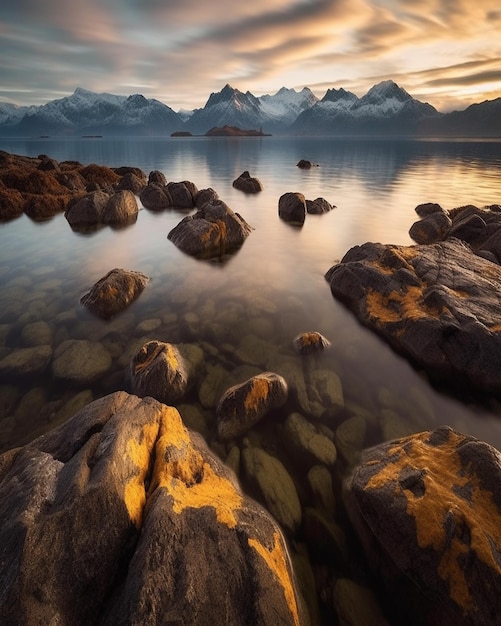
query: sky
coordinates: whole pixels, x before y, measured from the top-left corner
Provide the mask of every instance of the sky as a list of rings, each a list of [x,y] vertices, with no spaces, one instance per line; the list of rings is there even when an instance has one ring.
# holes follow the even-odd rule
[[[392,79],[414,97],[444,112],[501,96],[501,0],[296,0],[125,0],[13,0],[0,5],[0,101],[23,105],[40,104],[72,94],[76,87],[122,95],[139,94],[159,100],[176,110],[203,107],[211,93],[220,91],[226,84],[257,96],[276,93],[281,87],[301,89],[307,85],[320,99],[329,88],[344,88],[361,96],[381,80]]]

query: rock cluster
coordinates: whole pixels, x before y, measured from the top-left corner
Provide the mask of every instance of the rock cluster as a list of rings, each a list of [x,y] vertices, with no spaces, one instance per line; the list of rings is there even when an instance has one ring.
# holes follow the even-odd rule
[[[501,606],[499,595],[493,592],[501,583],[501,535],[499,529],[499,518],[501,514],[501,454],[490,446],[473,438],[443,427],[379,445],[364,452],[361,464],[357,466],[347,482],[345,498],[348,512],[365,549],[368,563],[378,578],[382,579],[393,599],[395,623],[426,624],[465,624],[480,625],[497,623]]]
[[[170,621],[185,624],[281,623],[296,626],[310,623],[295,581],[282,531],[265,510],[242,493],[230,471],[207,449],[201,438],[185,429],[178,411],[149,398],[141,400],[122,391],[89,404],[64,426],[20,449],[0,456],[0,541],[2,545],[0,619],[2,623],[81,625],[96,623],[146,624]]]
[[[328,201],[321,197],[314,200],[307,200],[303,194],[298,192],[288,192],[279,197],[278,208],[279,217],[287,222],[297,226],[302,226],[305,221],[307,213],[314,214],[320,214],[325,213],[335,208]]]

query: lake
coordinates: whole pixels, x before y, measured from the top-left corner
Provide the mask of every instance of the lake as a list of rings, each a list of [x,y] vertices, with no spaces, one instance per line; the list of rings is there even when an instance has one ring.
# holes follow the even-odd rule
[[[112,373],[89,391],[94,398],[127,385],[127,358],[140,338],[149,338],[140,323],[146,320],[161,320],[157,338],[172,342],[206,342],[231,352],[245,335],[259,336],[280,352],[300,332],[317,329],[333,343],[326,358],[340,375],[345,393],[374,413],[387,403],[399,417],[403,433],[447,424],[486,440],[501,449],[501,421],[495,409],[472,407],[433,389],[424,377],[355,320],[331,295],[323,274],[353,246],[368,241],[411,245],[408,229],[417,218],[413,208],[421,202],[437,202],[446,209],[471,203],[480,206],[501,201],[501,142],[492,141],[413,141],[343,140],[328,138],[201,138],[1,139],[0,149],[33,157],[43,153],[59,161],[67,159],[113,166],[132,165],[148,173],[157,168],[171,181],[192,180],[199,189],[211,187],[255,229],[237,253],[218,262],[199,261],[182,254],[166,237],[185,214],[174,210],[156,213],[141,209],[136,224],[123,230],[104,229],[85,235],[73,232],[62,214],[44,223],[35,223],[25,216],[0,226],[0,278],[4,345],[2,354],[23,346],[22,329],[25,324],[44,319],[50,325],[55,345],[67,338],[86,338],[106,341],[115,351]],[[40,380],[16,383],[18,393],[3,391],[0,449],[15,446],[54,426],[54,417],[65,419],[58,407],[82,390],[64,389],[46,373]],[[153,279],[143,294],[123,315],[109,323],[93,319],[78,302],[92,284],[115,266],[144,272]],[[309,199],[324,197],[337,208],[326,215],[309,215],[300,230],[278,219],[278,198],[287,191],[300,191]],[[265,189],[257,195],[245,195],[232,187],[232,182],[244,169],[260,179]],[[411,389],[425,398],[427,407],[418,418],[408,413]],[[300,159],[309,159],[319,166],[305,171],[295,166]],[[117,332],[130,338],[128,345],[112,345]],[[381,439],[390,433],[381,428]]]

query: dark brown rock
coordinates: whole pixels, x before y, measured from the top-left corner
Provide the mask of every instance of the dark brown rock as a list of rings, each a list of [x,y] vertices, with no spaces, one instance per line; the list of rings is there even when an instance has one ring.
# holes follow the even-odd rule
[[[449,232],[452,225],[452,221],[445,212],[435,211],[426,216],[413,224],[409,232],[410,237],[418,244],[429,244],[444,240]]]
[[[87,183],[91,183],[96,185],[100,188],[104,188],[109,185],[116,185],[120,180],[120,176],[109,167],[93,164],[84,167],[79,170],[80,175],[84,178]]]
[[[217,431],[220,439],[232,439],[242,435],[271,411],[284,405],[288,396],[288,387],[285,379],[281,376],[272,372],[267,372],[254,376],[245,382],[234,386],[228,389],[221,398],[216,409],[217,421]]]
[[[148,177],[148,184],[153,183],[158,183],[163,186],[167,186],[167,180],[163,172],[161,172],[157,170],[152,170],[154,171],[151,171]]]
[[[151,182],[139,193],[140,200],[146,209],[157,211],[161,211],[167,208],[171,208],[173,205],[171,196],[166,186],[156,182]]]
[[[301,169],[309,169],[313,167],[314,165],[311,161],[303,159],[302,159],[297,163],[297,167]]]
[[[212,624],[276,624],[308,626],[309,620],[298,593],[282,533],[269,514],[241,492],[232,473],[208,449],[201,438],[185,429],[178,411],[149,398],[142,400],[120,391],[88,405],[63,426],[28,445],[0,456],[0,531],[2,592],[0,596],[0,623],[5,624],[83,626],[90,624],[146,624],[175,623],[197,626]]]
[[[258,178],[252,177],[248,171],[244,171],[238,178],[234,180],[232,184],[234,188],[249,194],[253,193],[257,193],[262,191],[263,187]]]
[[[469,385],[481,391],[501,394],[501,305],[498,295],[501,290],[501,267],[473,253],[470,248],[456,239],[422,246],[398,246],[369,243],[351,249],[341,261],[326,274],[333,295],[347,305],[356,315],[361,322],[381,335],[398,351],[432,375],[453,385]]]
[[[112,317],[126,308],[140,295],[149,280],[147,276],[139,272],[115,268],[109,272],[96,283],[94,285],[89,292],[82,297],[80,302],[94,314],[105,319]]]
[[[135,222],[138,214],[138,207],[136,199],[132,191],[128,190],[121,190],[112,195],[109,199],[104,208],[102,219],[103,224],[122,225],[127,225]]]
[[[185,253],[201,258],[207,258],[224,255],[235,250],[241,246],[251,231],[251,227],[239,214],[233,212],[222,200],[216,200],[211,203],[207,202],[193,215],[187,216],[175,227],[169,232],[168,237],[173,243]]]
[[[320,197],[313,200],[306,200],[306,209],[309,214],[321,214],[326,213],[330,211],[334,208],[325,198]]]
[[[379,445],[363,453],[362,460],[347,482],[345,498],[349,515],[365,550],[369,565],[387,587],[395,613],[393,622],[417,625],[468,624],[478,626],[497,623],[501,609],[501,597],[492,591],[501,585],[501,536],[498,523],[501,515],[501,454],[487,444],[445,427],[434,431],[421,433]]]
[[[293,341],[293,345],[296,351],[300,354],[308,354],[317,352],[321,352],[330,347],[331,343],[327,338],[317,331],[308,332],[302,333],[295,337]]]
[[[189,209],[193,208],[195,204],[193,195],[199,192],[194,189],[190,189],[185,182],[169,182],[166,186],[172,200],[172,207],[179,209]]]
[[[108,194],[101,190],[99,190],[87,194],[82,197],[77,197],[69,202],[65,214],[67,220],[72,228],[78,228],[95,226],[102,221],[105,208],[110,198]]]
[[[133,172],[128,172],[123,175],[118,184],[117,189],[120,190],[128,190],[132,192],[136,195],[139,195],[141,191],[145,188],[147,184],[147,180],[144,174],[142,178],[137,174]]]
[[[278,204],[279,216],[283,220],[293,224],[302,226],[304,224],[306,213],[306,201],[303,194],[295,192],[289,192],[279,197],[279,206]]]
[[[0,221],[6,221],[17,217],[23,213],[24,205],[25,201],[23,195],[19,191],[5,187],[1,182],[0,185]]]

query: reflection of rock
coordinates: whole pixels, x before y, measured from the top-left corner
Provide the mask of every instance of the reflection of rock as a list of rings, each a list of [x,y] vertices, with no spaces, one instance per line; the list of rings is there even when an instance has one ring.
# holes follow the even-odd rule
[[[425,432],[379,445],[363,453],[361,464],[355,468],[347,484],[346,500],[349,514],[366,552],[368,562],[386,585],[394,603],[402,611],[401,615],[409,615],[409,606],[413,607],[412,624],[493,624],[497,622],[501,607],[500,595],[493,593],[501,584],[499,517],[501,510],[500,471],[501,454],[487,444],[444,427],[432,432]]]
[[[80,302],[94,314],[105,319],[112,317],[129,306],[140,294],[149,281],[148,277],[139,272],[115,268],[103,277],[92,287],[90,291],[81,298]]]
[[[206,203],[193,215],[187,216],[175,227],[169,232],[168,237],[179,249],[190,255],[202,258],[221,256],[240,247],[251,232],[251,227],[238,213],[234,213],[223,201],[218,199],[214,201]]]
[[[13,453],[7,452],[1,458],[0,500],[4,503],[0,511],[1,576],[0,621],[5,624],[58,624],[62,626],[82,626],[99,623],[118,624],[178,623],[189,624],[309,624],[298,594],[285,544],[278,526],[260,506],[242,494],[232,474],[208,449],[201,438],[185,429],[176,409],[165,406],[150,398],[141,400],[122,391],[96,401],[84,408],[68,423]]]

